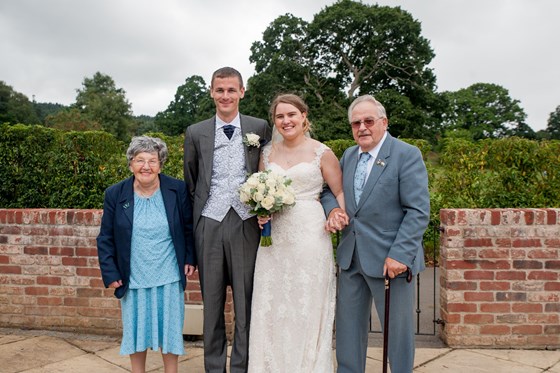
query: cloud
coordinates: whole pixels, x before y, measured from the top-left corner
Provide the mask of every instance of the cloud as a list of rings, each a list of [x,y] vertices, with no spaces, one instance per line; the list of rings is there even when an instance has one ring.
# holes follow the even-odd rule
[[[251,43],[262,40],[262,33],[275,18],[288,12],[311,22],[314,15],[335,1],[319,0],[308,2],[297,0],[245,1],[229,3],[213,0],[116,0],[18,0],[0,2],[0,46],[3,56],[0,60],[0,78],[15,89],[40,102],[73,103],[83,80],[98,71],[111,76],[119,87],[124,89],[135,113],[153,115],[165,109],[173,97],[177,88],[191,75],[201,75],[208,83],[211,73],[217,68],[228,65],[238,68],[246,80],[255,72],[249,59]],[[385,0],[375,2],[381,5],[400,6],[422,23],[422,33],[430,42],[436,56],[430,66],[436,71],[438,91],[457,90],[478,82],[498,84],[509,90],[512,98],[518,99],[528,115],[528,123],[536,130],[545,128],[548,116],[560,103],[559,43],[560,25],[556,18],[560,10],[560,3],[553,0],[469,0],[435,0],[425,1],[403,0]],[[371,5],[375,1],[363,1]]]

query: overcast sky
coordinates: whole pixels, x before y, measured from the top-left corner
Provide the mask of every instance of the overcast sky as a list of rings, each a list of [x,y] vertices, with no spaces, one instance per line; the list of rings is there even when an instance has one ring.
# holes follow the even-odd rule
[[[0,79],[37,102],[54,102],[67,105],[75,102],[77,88],[81,88],[84,77],[92,77],[96,71],[112,76],[118,88],[123,88],[135,114],[153,115],[166,109],[177,89],[191,75],[201,75],[208,84],[213,70],[226,65],[236,67],[246,79],[254,74],[254,67],[249,61],[251,43],[262,40],[262,33],[275,18],[288,12],[309,22],[314,15],[335,0],[242,0],[226,2],[209,0],[0,0]],[[438,91],[454,91],[479,82],[498,84],[509,90],[511,97],[520,101],[527,115],[527,123],[536,131],[545,128],[549,115],[560,103],[560,0],[364,0],[363,3],[398,6],[406,10],[422,24],[422,35],[429,40],[436,56],[430,65],[436,73]]]

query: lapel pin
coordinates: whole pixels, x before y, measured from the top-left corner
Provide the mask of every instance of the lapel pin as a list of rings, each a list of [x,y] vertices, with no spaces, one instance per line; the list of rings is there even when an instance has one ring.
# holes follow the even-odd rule
[[[376,165],[383,167],[385,166],[385,162],[383,160],[379,159],[376,161]]]
[[[128,202],[124,204],[123,207],[125,209],[127,209],[130,205]]]

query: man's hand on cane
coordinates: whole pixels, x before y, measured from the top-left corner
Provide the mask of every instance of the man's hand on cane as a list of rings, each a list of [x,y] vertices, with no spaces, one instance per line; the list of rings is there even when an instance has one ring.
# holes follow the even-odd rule
[[[408,270],[407,266],[389,257],[385,258],[385,263],[383,269],[383,274],[384,278],[387,274],[391,279],[401,274],[406,272]]]

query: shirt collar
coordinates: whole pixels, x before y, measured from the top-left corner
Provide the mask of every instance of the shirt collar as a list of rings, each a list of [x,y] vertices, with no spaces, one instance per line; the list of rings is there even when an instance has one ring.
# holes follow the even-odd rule
[[[371,159],[376,159],[380,150],[380,149],[384,142],[387,136],[387,131],[385,131],[383,136],[382,138],[376,146],[368,152],[371,156]],[[358,154],[358,155],[358,156],[362,153],[361,148]]]
[[[227,123],[222,120],[217,114],[216,117],[216,128],[221,128],[224,126],[229,124],[234,126],[235,127],[239,128],[241,127],[240,122],[240,116],[238,112],[236,116],[231,123]]]

